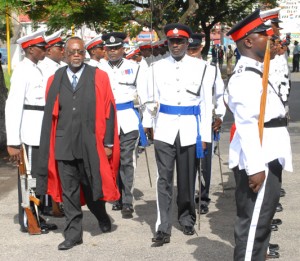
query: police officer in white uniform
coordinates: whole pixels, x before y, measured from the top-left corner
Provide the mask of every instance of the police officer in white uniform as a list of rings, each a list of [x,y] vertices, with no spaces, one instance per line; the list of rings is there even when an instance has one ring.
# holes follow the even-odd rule
[[[40,133],[44,111],[45,99],[45,88],[44,79],[41,71],[36,64],[45,58],[46,44],[44,37],[45,31],[41,30],[18,39],[17,43],[21,45],[25,53],[25,58],[15,68],[11,78],[11,85],[5,109],[5,117],[7,140],[7,149],[9,154],[14,161],[20,160],[20,145],[24,143],[27,151],[32,176],[35,177],[37,163],[38,151],[40,140]],[[19,178],[19,222],[22,232],[27,232],[27,218],[21,206],[22,199]],[[42,234],[57,228],[55,224],[46,224],[44,220],[40,216]]]
[[[208,75],[205,77],[212,77],[212,85],[213,101],[212,99],[213,106],[212,129],[212,138],[215,142],[219,142],[220,136],[219,132],[221,127],[222,122],[226,112],[226,108],[223,101],[224,87],[224,83],[222,79],[220,70],[217,65],[212,65],[207,61]],[[201,161],[201,172],[203,178],[201,181],[201,197],[200,214],[207,214],[209,210],[208,206],[210,202],[209,194],[211,177],[212,173],[212,162],[213,146],[213,142],[207,142],[206,144],[205,157]],[[201,44],[202,40],[202,34],[193,33],[190,38],[187,54],[191,56],[196,58],[201,59],[201,52],[202,48]],[[196,202],[200,199],[196,196]]]
[[[54,33],[49,36],[45,37],[45,40],[47,44],[46,49],[46,55],[45,59],[44,59],[38,63],[38,67],[41,69],[44,79],[45,84],[47,84],[48,78],[53,75],[56,71],[58,69],[62,66],[61,63],[64,57],[64,42],[61,37],[61,33],[64,31],[62,29]]]
[[[157,116],[153,104],[149,104],[145,112],[143,126],[150,128],[153,121],[147,114],[151,113],[154,118],[154,140],[155,154],[158,172],[157,185],[157,212],[156,233],[152,241],[156,244],[162,244],[170,242],[172,223],[172,207],[173,185],[174,165],[176,161],[177,182],[178,194],[177,192],[178,219],[185,235],[193,235],[196,216],[194,199],[196,172],[198,162],[196,158],[203,157],[203,142],[211,142],[212,94],[212,88],[214,71],[207,70],[206,76],[202,77],[206,66],[204,61],[186,55],[191,30],[188,26],[180,24],[169,24],[164,27],[171,56],[154,63],[149,69],[148,86],[148,100],[158,104],[158,111]]]
[[[123,42],[126,37],[126,33],[116,32],[111,33],[105,34],[101,37],[105,42],[105,46],[109,60],[107,63],[101,63],[100,68],[101,69],[108,73],[116,104],[117,110],[117,114],[120,142],[120,151],[119,186],[121,193],[121,197],[119,202],[115,202],[113,206],[113,210],[121,210],[124,218],[131,218],[134,211],[133,206],[133,197],[134,179],[136,168],[136,161],[137,163],[136,153],[140,135],[142,144],[144,147],[147,142],[138,111],[134,107],[134,101],[139,98],[145,100],[145,91],[146,77],[140,69],[139,65],[135,62],[123,58],[124,52]]]
[[[262,91],[263,64],[267,41],[271,39],[272,29],[264,25],[258,9],[232,28],[228,33],[236,43],[241,56],[236,66],[235,71],[228,83],[228,105],[234,116],[236,129],[230,144],[229,157],[229,168],[233,169],[236,182],[236,196],[237,216],[235,224],[235,241],[234,260],[265,260],[270,237],[270,225],[279,201],[280,193],[282,170],[292,171],[292,161],[290,139],[287,129],[287,122],[285,109],[277,89],[269,82],[267,88],[267,99],[265,109],[262,144],[259,136],[258,121],[261,113],[260,106]],[[274,58],[273,43],[271,43],[271,59]]]
[[[89,41],[85,43],[85,48],[88,52],[90,56],[90,60],[86,63],[88,64],[95,67],[99,67],[99,64],[104,61],[105,62],[107,62],[103,59],[105,55],[104,43],[101,35],[95,37]]]

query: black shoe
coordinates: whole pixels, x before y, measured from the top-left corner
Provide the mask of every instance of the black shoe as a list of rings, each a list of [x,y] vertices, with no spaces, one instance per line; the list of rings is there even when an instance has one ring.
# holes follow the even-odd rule
[[[207,205],[201,204],[200,209],[200,214],[207,214],[209,211],[209,209]]]
[[[194,227],[195,226],[184,226],[183,229],[183,233],[186,235],[194,235],[195,232]]]
[[[58,228],[56,224],[48,223],[43,223],[42,221],[40,225],[42,231],[43,230],[45,229],[51,231],[56,230]]]
[[[277,225],[277,226],[282,224],[282,220],[280,219],[272,219],[271,224],[272,225]]]
[[[276,208],[276,212],[279,212],[283,211],[283,208],[281,204],[279,202]]]
[[[48,229],[44,227],[45,228],[41,228],[41,233],[31,234],[30,233],[28,234],[33,235],[48,234],[49,232],[49,230]],[[24,233],[28,233],[28,229],[29,228],[21,226],[20,229],[21,232]]]
[[[108,216],[102,219],[102,220],[98,222],[99,224],[99,226],[101,230],[103,233],[107,233],[111,232],[111,223],[110,219],[108,215],[105,216]]]
[[[67,250],[72,248],[77,245],[79,245],[83,243],[82,239],[80,240],[76,242],[75,242],[71,240],[66,240],[59,244],[58,246],[58,250]]]
[[[269,253],[267,253],[266,259],[273,259],[281,257],[279,256],[281,255],[277,252],[275,251],[271,251],[270,249]]]
[[[156,237],[152,238],[152,242],[162,244],[171,242],[170,241],[170,235],[161,231],[157,231],[155,236]]]
[[[129,218],[132,217],[132,214],[134,211],[132,204],[123,204],[123,206],[121,212],[123,216],[123,217],[127,218],[125,217]]]
[[[273,252],[276,251],[280,250],[279,249],[279,245],[277,244],[273,244],[269,243],[269,250]]]
[[[122,210],[122,203],[121,203],[118,201],[117,201],[113,203],[112,210],[114,211],[118,211]]]
[[[272,225],[271,223],[270,227],[271,231],[278,231],[278,226],[276,225]]]

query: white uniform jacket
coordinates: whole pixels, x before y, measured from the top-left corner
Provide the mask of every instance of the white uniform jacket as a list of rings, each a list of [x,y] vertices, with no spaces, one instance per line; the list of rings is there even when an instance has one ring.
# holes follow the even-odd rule
[[[39,110],[24,110],[24,105],[45,106],[45,85],[43,81],[43,75],[37,65],[27,58],[23,58],[25,59],[17,65],[11,77],[11,85],[5,109],[7,141],[7,145],[19,145],[23,143],[34,146],[39,146],[42,121],[44,112]]]
[[[133,61],[122,59],[120,63],[116,66],[112,66],[111,62],[104,63],[100,63],[99,68],[106,72],[109,77],[111,86],[114,96],[116,104],[120,104],[129,102],[134,101],[138,96],[141,100],[146,94],[146,74],[142,71],[137,63]],[[126,109],[117,111],[117,116],[119,131],[121,127],[125,134],[138,129],[139,122],[136,114],[133,109]]]
[[[203,75],[206,64],[205,61],[186,55],[178,62],[170,56],[155,63],[153,63],[149,69],[148,82],[148,101],[155,101],[161,104],[176,106],[200,106],[201,111],[200,128],[200,133],[202,141],[211,142],[212,102],[212,88],[215,76],[215,68],[208,65],[204,76],[201,88],[200,87]],[[154,138],[172,145],[179,131],[181,145],[186,146],[196,144],[197,128],[197,123],[195,115],[172,115],[158,112],[157,116],[154,123]],[[144,127],[152,127],[152,122],[150,114],[151,109],[146,109],[144,115],[144,119],[143,123]],[[200,96],[196,94],[200,88]]]
[[[224,82],[221,76],[221,74],[220,69],[216,66],[212,66],[215,71],[216,75],[214,77],[215,81],[213,87],[213,105],[215,112],[216,116],[217,115],[223,120],[224,117],[226,112],[226,107],[224,103],[224,100],[227,101],[227,95],[228,94],[224,93]]]
[[[87,64],[94,67],[98,67],[99,63],[99,62],[93,59],[90,59],[87,63],[86,61]]]
[[[44,79],[44,84],[47,84],[47,82],[50,76],[54,75],[57,69],[58,69],[63,66],[60,65],[60,64],[47,57],[45,57],[44,60],[43,60],[38,63],[38,67],[41,69]]]
[[[270,63],[269,79],[272,84],[277,88],[280,93],[282,97],[283,101],[287,101],[288,96],[290,91],[289,78],[289,70],[287,62],[284,55],[276,55],[275,57]]]
[[[260,75],[254,72],[245,70],[246,67],[251,67],[263,72],[263,64],[256,61],[248,57],[242,56],[235,67],[235,73],[230,79],[228,86],[228,105],[234,116],[236,127],[236,131],[230,144],[229,155],[229,168],[239,166],[239,169],[245,169],[248,175],[252,175],[265,170],[266,164],[276,159],[278,159],[284,169],[288,171],[292,171],[292,158],[289,134],[286,127],[264,128],[262,146],[260,143],[258,125],[258,120],[260,112],[260,103],[262,91],[262,79]],[[264,122],[280,117],[285,117],[286,112],[282,102],[279,97],[276,88],[273,89],[269,83],[268,88]]]

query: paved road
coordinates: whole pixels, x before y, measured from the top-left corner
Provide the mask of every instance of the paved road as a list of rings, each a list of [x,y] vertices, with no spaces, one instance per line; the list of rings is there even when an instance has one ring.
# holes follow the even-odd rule
[[[151,240],[155,227],[156,215],[155,188],[150,188],[147,173],[144,153],[139,157],[135,186],[135,211],[133,219],[122,219],[120,213],[111,211],[111,204],[106,204],[113,223],[113,232],[109,234],[102,234],[95,219],[85,207],[84,210],[84,227],[83,244],[65,252],[57,251],[57,245],[63,240],[62,233],[64,222],[62,218],[50,218],[49,222],[55,222],[59,227],[57,231],[42,236],[31,236],[19,232],[19,227],[17,223],[17,211],[16,168],[9,163],[1,155],[0,169],[0,260],[76,260],[143,260],[175,260],[228,261],[232,260],[234,242],[233,235],[233,226],[235,215],[234,190],[235,186],[232,173],[227,167],[228,151],[229,129],[231,118],[227,116],[224,125],[220,146],[221,150],[225,193],[222,193],[221,181],[217,156],[213,161],[213,173],[211,191],[212,200],[209,213],[201,218],[201,228],[197,235],[191,236],[184,236],[176,219],[176,207],[174,202],[174,224],[172,232],[171,243],[158,248],[152,246]],[[299,206],[300,192],[299,186],[300,178],[297,172],[300,168],[300,73],[292,77],[299,82],[294,82],[291,97],[291,123],[289,128],[291,135],[294,165],[294,174],[284,173],[283,186],[288,194],[281,201],[284,211],[276,214],[276,218],[280,218],[284,221],[277,232],[273,232],[271,242],[280,244],[281,261],[300,261],[300,222],[299,218],[300,214]],[[155,184],[155,164],[153,154],[153,147],[149,147],[148,154],[150,163],[152,180]]]

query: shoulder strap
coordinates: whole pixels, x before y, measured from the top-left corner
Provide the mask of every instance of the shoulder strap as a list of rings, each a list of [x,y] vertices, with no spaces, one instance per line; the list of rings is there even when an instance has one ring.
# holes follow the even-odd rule
[[[205,64],[205,66],[201,81],[200,85],[197,92],[197,96],[200,96],[200,93],[203,82],[207,67],[207,64]]]

